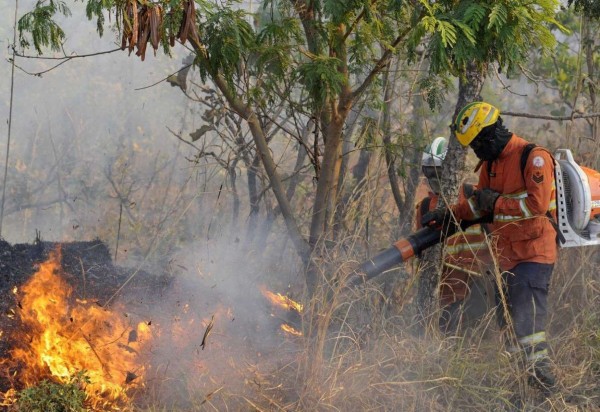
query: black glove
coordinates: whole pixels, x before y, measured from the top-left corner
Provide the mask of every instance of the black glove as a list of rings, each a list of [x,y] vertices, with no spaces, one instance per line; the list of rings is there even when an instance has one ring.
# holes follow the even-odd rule
[[[494,212],[494,207],[497,200],[500,195],[499,193],[495,191],[488,188],[483,188],[485,189],[476,190],[473,195],[474,200],[476,209],[483,212],[490,213]]]
[[[440,209],[435,209],[424,214],[421,219],[421,223],[422,227],[431,226],[439,227],[445,225],[449,220],[451,216],[450,211],[446,208],[438,208]]]

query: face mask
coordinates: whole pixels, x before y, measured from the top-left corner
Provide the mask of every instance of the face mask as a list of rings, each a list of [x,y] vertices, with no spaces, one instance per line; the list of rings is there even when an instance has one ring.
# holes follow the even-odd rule
[[[492,161],[497,159],[504,149],[512,136],[512,133],[508,132],[498,121],[500,127],[496,127],[496,124],[484,128],[475,139],[471,142],[470,146],[474,151],[476,155],[480,160],[487,161]]]
[[[492,140],[474,147],[475,146],[471,146],[473,149],[477,157],[481,160],[488,161],[492,161],[496,159],[499,155],[501,153],[496,146],[494,141]]]

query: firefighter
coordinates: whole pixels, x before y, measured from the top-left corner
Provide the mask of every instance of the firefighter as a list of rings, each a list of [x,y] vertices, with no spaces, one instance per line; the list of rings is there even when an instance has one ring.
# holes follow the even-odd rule
[[[529,383],[548,393],[554,389],[556,381],[551,369],[545,330],[548,291],[554,264],[558,254],[555,211],[556,207],[554,173],[554,159],[545,148],[535,147],[525,156],[526,151],[531,148],[527,141],[507,130],[497,108],[485,102],[475,102],[467,105],[461,110],[452,125],[455,136],[463,146],[470,146],[480,160],[478,189],[469,198],[460,200],[449,208],[437,209],[423,216],[422,224],[441,224],[451,213],[458,219],[471,220],[486,216],[490,222],[489,229],[496,245],[495,251],[501,271],[502,289],[507,305],[499,304],[501,327],[512,325],[516,341],[511,349],[520,351],[526,360]],[[502,313],[506,306],[509,313]]]
[[[482,225],[476,224],[463,231],[446,238],[439,292],[441,314],[439,320],[439,327],[442,332],[448,335],[455,334],[458,330],[461,318],[462,308],[473,282],[472,275],[479,275],[484,272],[481,265],[488,264],[489,260],[488,247]],[[422,216],[436,208],[441,190],[439,177],[441,176],[442,164],[447,151],[447,139],[443,137],[437,137],[426,148],[422,155],[421,168],[429,187],[428,195],[417,204],[415,218],[417,229],[422,228],[420,224]],[[462,186],[460,194],[461,198],[471,194],[474,187],[466,183]]]

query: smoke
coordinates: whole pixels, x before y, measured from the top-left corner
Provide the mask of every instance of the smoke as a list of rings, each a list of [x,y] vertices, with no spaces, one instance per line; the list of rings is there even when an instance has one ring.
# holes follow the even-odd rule
[[[151,274],[139,273],[146,279],[139,279],[125,291],[120,303],[134,311],[140,319],[151,323],[153,339],[149,349],[148,362],[151,366],[147,375],[147,391],[152,401],[167,407],[191,407],[198,397],[218,390],[221,394],[217,398],[229,406],[235,404],[235,400],[254,389],[253,379],[262,373],[268,373],[285,358],[284,353],[291,354],[297,350],[293,341],[279,327],[286,319],[286,312],[278,312],[259,291],[262,285],[275,292],[289,292],[286,286],[291,283],[298,284],[299,265],[292,251],[278,246],[286,242],[274,242],[268,252],[259,254],[248,244],[222,236],[218,239],[197,242],[179,250],[170,262],[171,272],[168,279],[163,279],[162,288],[159,282],[149,281]],[[300,296],[291,295],[300,301]]]
[[[16,58],[10,153],[8,167],[3,237],[11,243],[31,241],[37,228],[46,240],[85,240],[96,235],[115,245],[120,204],[124,204],[128,218],[123,230],[140,219],[159,220],[161,211],[148,208],[141,195],[167,183],[180,188],[193,173],[184,157],[192,157],[193,149],[182,144],[167,128],[179,133],[194,130],[195,117],[184,95],[164,82],[148,87],[178,70],[184,50],[175,49],[172,60],[159,53],[155,59],[150,52],[145,64],[121,51],[110,54],[74,59],[50,71],[60,61]],[[86,20],[83,3],[71,3],[73,17],[59,21],[68,35],[64,50],[67,55],[79,55],[115,49],[118,45],[115,33],[107,29],[103,38],[96,36],[94,23]],[[9,113],[9,95],[11,80],[11,50],[14,4],[6,1],[1,7],[2,28],[0,34],[3,41],[4,58],[0,64],[0,92],[5,98],[0,103],[0,115],[7,120]],[[0,152],[3,166],[7,145],[7,123],[3,120],[0,124]],[[32,9],[33,1],[19,2],[19,16]],[[115,188],[107,176],[119,183],[119,175],[129,174],[129,181]],[[35,50],[25,50],[26,55],[35,55]],[[37,77],[27,73],[46,72]],[[148,192],[144,200],[153,201]]]
[[[244,392],[248,377],[263,367],[264,360],[288,343],[279,328],[281,320],[271,316],[272,308],[258,290],[262,283],[275,292],[286,293],[288,283],[300,284],[295,253],[285,246],[284,236],[260,242],[260,247],[244,242],[242,234],[231,235],[247,212],[242,209],[237,220],[231,213],[232,205],[230,180],[214,160],[192,160],[198,151],[178,138],[190,141],[188,134],[202,126],[202,105],[190,100],[166,82],[154,84],[178,71],[188,50],[175,48],[171,59],[159,52],[156,58],[149,52],[145,62],[124,52],[75,59],[49,71],[59,61],[16,58],[10,154],[8,165],[7,194],[2,237],[11,243],[31,242],[38,230],[44,240],[66,242],[99,238],[108,244],[117,266],[142,269],[123,290],[114,307],[124,307],[130,316],[149,323],[154,338],[147,354],[150,366],[147,384],[147,403],[189,405],[199,394]],[[114,49],[120,44],[113,31],[107,29],[103,38],[96,36],[94,23],[84,18],[84,4],[70,3],[73,17],[59,20],[68,35],[66,54],[84,54]],[[0,92],[5,98],[0,103],[2,117],[9,118],[10,65],[14,4],[0,4],[0,36],[3,40],[4,59],[0,62]],[[34,1],[19,2],[19,16],[33,7]],[[0,139],[1,165],[7,149],[7,139]],[[7,136],[6,122],[1,121],[0,135]],[[205,137],[207,147],[215,142]],[[47,71],[39,76],[27,74]],[[239,195],[246,196],[243,186]],[[212,320],[212,329],[205,335]]]

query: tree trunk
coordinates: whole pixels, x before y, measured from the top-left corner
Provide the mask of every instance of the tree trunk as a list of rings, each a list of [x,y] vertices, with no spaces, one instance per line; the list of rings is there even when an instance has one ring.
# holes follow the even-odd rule
[[[292,241],[299,255],[304,262],[307,264],[310,256],[310,248],[302,236],[297,224],[294,213],[288,200],[280,177],[276,170],[277,167],[272,156],[258,118],[254,112],[251,112],[246,119],[254,139],[257,151],[260,156],[263,165],[283,216],[284,220]]]
[[[351,151],[355,144],[353,139],[354,133],[359,122],[359,117],[364,107],[364,101],[360,106],[350,112],[346,121],[347,128],[343,138],[342,147],[342,156],[338,181],[338,187],[343,190],[347,180],[348,170],[348,165],[351,158]],[[343,222],[345,217],[348,204],[347,202],[348,196],[346,191],[340,195],[344,198],[340,203],[336,212],[333,227],[333,235],[336,240],[343,227]]]
[[[233,166],[228,169],[228,173],[230,181],[231,186],[231,190],[233,198],[233,208],[232,223],[232,227],[236,227],[238,224],[239,213],[240,207],[240,202],[239,195],[237,189],[237,183],[236,185],[237,176],[235,164],[237,162],[234,162]]]
[[[249,222],[247,228],[247,234],[248,240],[253,239],[256,234],[256,228],[258,220],[259,205],[258,200],[258,191],[257,176],[260,159],[257,153],[253,159],[251,165],[247,169],[247,181],[249,197],[250,207]]]
[[[317,188],[310,230],[309,243],[314,251],[316,245],[330,231],[330,224],[334,219],[338,197],[338,186],[342,155],[341,151],[343,130],[348,115],[354,103],[354,98],[347,82],[341,89],[339,96],[329,96],[325,104],[327,108],[331,110],[324,137],[325,142],[321,172],[318,179]],[[348,80],[349,74],[347,64],[347,53],[344,41],[345,26],[342,24],[337,27],[334,44],[329,51],[342,62],[338,67],[338,73]]]
[[[423,252],[423,261],[430,263],[424,267],[420,274],[417,297],[417,314],[421,326],[424,330],[429,325],[437,327],[438,323],[437,315],[438,303],[439,277],[442,258],[442,248],[440,244]],[[466,170],[465,163],[467,151],[454,136],[453,132],[450,132],[449,147],[443,164],[441,184],[443,194],[440,198],[439,208],[452,203],[457,202],[460,185],[465,175]],[[469,64],[465,74],[459,81],[459,93],[454,114],[451,120],[455,119],[459,111],[469,102],[481,100],[480,94],[484,81],[484,70],[479,68],[474,64]]]
[[[587,69],[587,81],[590,103],[588,111],[592,113],[596,113],[598,109],[596,90],[598,80],[595,71],[595,51],[597,47],[595,43],[594,28],[598,28],[599,24],[587,16],[583,16],[582,22],[583,26],[583,37],[582,42],[584,46],[585,57]],[[591,141],[595,143],[593,160],[592,158],[590,167],[596,168],[600,159],[600,145],[598,141],[600,121],[598,117],[594,117],[589,120]]]
[[[420,179],[421,171],[420,165],[422,154],[422,145],[416,143],[422,141],[426,133],[422,120],[425,112],[425,106],[423,98],[419,96],[413,96],[413,103],[412,124],[410,129],[412,141],[405,145],[411,148],[404,155],[404,170],[410,170],[405,178],[405,206],[401,214],[402,218],[399,223],[400,231],[399,236],[406,236],[413,231],[414,208],[415,198]]]
[[[300,173],[304,165],[307,155],[307,150],[305,146],[299,143],[298,148],[298,152],[295,165],[293,174],[290,180],[286,191],[286,195],[289,201],[291,202],[298,184],[300,181]],[[304,143],[306,143],[308,136],[313,130],[315,126],[315,121],[311,118],[308,121],[302,132],[300,137]]]
[[[284,221],[290,237],[300,258],[307,266],[310,259],[311,250],[310,246],[303,237],[300,230],[292,208],[288,200],[279,174],[277,171],[277,166],[273,158],[263,129],[256,113],[248,104],[240,99],[229,87],[226,80],[217,72],[212,72],[210,75],[214,82],[225,98],[232,109],[247,122],[249,128],[256,146],[256,150],[259,155],[277,201],[281,210]],[[208,59],[207,51],[200,41],[195,27],[190,35],[189,39],[198,57],[202,59]]]
[[[405,199],[400,190],[399,180],[396,169],[396,154],[393,152],[391,134],[391,115],[392,99],[394,84],[390,80],[390,73],[389,71],[390,65],[389,63],[383,77],[383,82],[382,86],[384,91],[384,110],[380,126],[383,136],[384,150],[388,179],[393,197],[400,215],[404,209]]]

